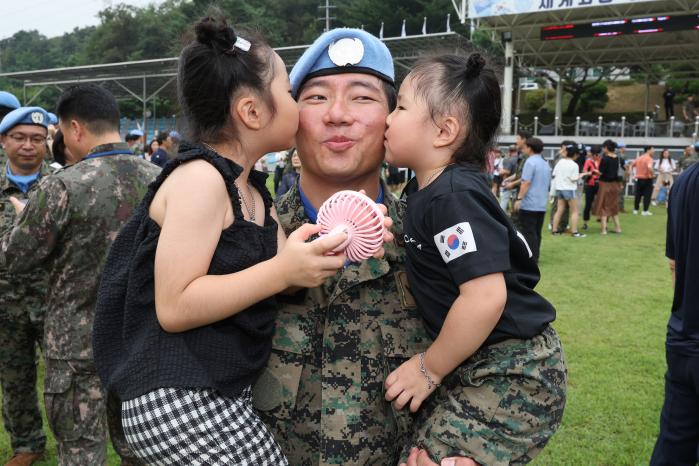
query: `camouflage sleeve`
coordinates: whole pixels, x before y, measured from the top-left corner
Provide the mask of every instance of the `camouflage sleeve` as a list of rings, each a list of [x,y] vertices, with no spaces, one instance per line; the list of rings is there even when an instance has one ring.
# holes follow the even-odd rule
[[[68,223],[69,213],[68,191],[62,181],[56,177],[50,176],[43,180],[37,188],[31,192],[24,210],[19,214],[11,228],[3,232],[0,242],[0,263],[13,273],[29,271],[45,260],[51,254],[62,231]]]

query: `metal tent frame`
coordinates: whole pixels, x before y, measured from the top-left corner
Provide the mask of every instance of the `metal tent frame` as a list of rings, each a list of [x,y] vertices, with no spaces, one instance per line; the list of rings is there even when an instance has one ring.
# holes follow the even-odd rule
[[[145,129],[148,105],[157,96],[162,93],[169,93],[174,96],[174,83],[176,79],[178,57],[60,68],[4,73],[0,73],[0,77],[20,80],[23,84],[23,104],[29,106],[46,88],[55,87],[62,90],[64,86],[81,82],[95,82],[107,88],[118,98],[133,98],[143,104],[143,128]],[[393,55],[397,81],[402,80],[416,60],[427,54],[448,51],[452,53],[462,53],[469,46],[466,38],[454,32],[444,32],[382,39]],[[275,48],[286,64],[290,70],[310,44]]]
[[[503,91],[503,134],[510,134],[512,121],[512,97],[514,92],[513,71],[515,63],[523,67],[534,67],[557,71],[559,76],[567,69],[585,66],[594,67],[641,67],[648,77],[656,77],[652,65],[682,63],[692,68],[684,73],[685,77],[699,76],[699,30],[613,37],[602,37],[553,41],[541,41],[540,28],[553,25],[585,23],[623,18],[692,14],[699,12],[699,0],[655,0],[629,3],[591,6],[583,8],[562,9],[515,15],[508,15],[479,18],[480,26],[489,29],[504,40],[506,61]],[[452,1],[462,23],[468,20],[467,0],[461,0],[460,4]],[[561,122],[562,85],[559,77],[556,104],[556,116]]]

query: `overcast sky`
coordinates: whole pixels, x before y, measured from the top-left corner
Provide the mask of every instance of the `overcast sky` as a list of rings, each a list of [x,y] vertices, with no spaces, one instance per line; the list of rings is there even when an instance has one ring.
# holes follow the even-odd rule
[[[81,27],[98,24],[97,12],[110,6],[123,3],[139,6],[145,6],[151,3],[160,4],[163,0],[0,0],[0,40],[9,37],[19,30],[36,30],[48,37],[59,36],[66,32],[72,31],[76,27]]]

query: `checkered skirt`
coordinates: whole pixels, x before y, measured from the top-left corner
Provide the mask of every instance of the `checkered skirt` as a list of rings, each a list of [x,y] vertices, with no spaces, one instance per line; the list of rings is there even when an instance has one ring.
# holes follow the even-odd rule
[[[150,465],[243,465],[268,466],[289,465],[271,433],[253,409],[251,390],[248,386],[239,398],[227,398],[210,389],[198,389],[162,388],[122,403],[122,423],[130,449],[140,458]]]

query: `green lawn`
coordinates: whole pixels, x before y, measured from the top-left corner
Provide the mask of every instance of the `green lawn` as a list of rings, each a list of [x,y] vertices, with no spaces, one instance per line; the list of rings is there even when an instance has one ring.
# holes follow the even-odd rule
[[[541,256],[542,281],[537,289],[557,307],[558,317],[554,325],[563,340],[569,371],[568,402],[562,427],[534,464],[545,465],[647,465],[658,430],[658,419],[663,393],[664,354],[663,347],[666,322],[672,298],[671,281],[664,255],[665,208],[652,208],[655,216],[645,217],[622,214],[623,235],[599,236],[599,224],[593,222],[586,238],[563,236],[551,237],[545,230]],[[0,434],[0,462],[10,456],[9,439],[3,430]],[[55,465],[55,448],[52,438],[49,444],[49,458],[40,465]],[[116,456],[110,451],[110,464],[118,464]]]

